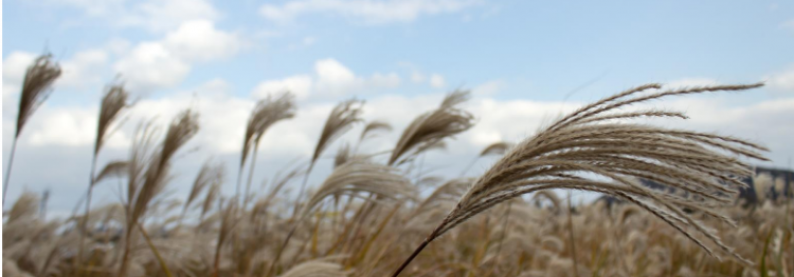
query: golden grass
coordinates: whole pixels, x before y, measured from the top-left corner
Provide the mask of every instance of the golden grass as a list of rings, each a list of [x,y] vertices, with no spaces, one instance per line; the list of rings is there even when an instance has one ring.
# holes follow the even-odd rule
[[[5,198],[10,179],[12,167],[16,150],[16,144],[20,136],[25,125],[33,114],[43,103],[49,96],[52,91],[50,88],[57,78],[59,78],[62,72],[58,63],[52,61],[52,54],[45,54],[40,56],[27,68],[23,82],[19,105],[15,132],[9,159],[7,163],[6,172],[3,184],[3,194],[2,203],[6,203]]]
[[[181,196],[164,193],[172,178],[173,158],[198,131],[197,115],[189,110],[178,115],[163,133],[149,121],[139,125],[127,160],[111,162],[91,180],[91,185],[115,177],[127,181],[120,203],[99,207],[65,220],[45,221],[38,216],[39,199],[31,193],[23,194],[6,214],[3,229],[3,274],[9,276],[268,276],[304,277],[426,276],[792,276],[794,267],[794,225],[788,200],[771,196],[791,194],[791,185],[769,176],[752,176],[760,202],[743,206],[736,196],[745,185],[735,178],[753,175],[748,159],[763,159],[764,147],[732,137],[633,123],[634,119],[663,117],[686,118],[681,112],[656,110],[623,111],[629,105],[660,98],[707,92],[751,89],[760,85],[711,86],[664,90],[661,85],[651,84],[628,90],[575,110],[520,143],[497,142],[483,149],[478,156],[502,156],[482,176],[446,180],[421,174],[416,157],[425,151],[444,146],[448,140],[472,127],[474,116],[460,107],[469,95],[461,90],[449,94],[438,108],[419,116],[404,130],[389,157],[380,157],[375,153],[357,153],[362,141],[375,139],[375,132],[392,130],[386,122],[373,121],[366,124],[355,145],[344,143],[334,157],[334,169],[321,183],[302,189],[315,162],[338,137],[362,118],[361,101],[349,100],[332,109],[309,162],[288,165],[276,176],[272,176],[266,194],[223,195],[222,188],[227,182],[222,165],[209,161],[200,168],[187,195]],[[269,126],[296,113],[291,95],[262,100],[253,111],[244,139],[238,184],[248,156],[253,167],[257,144]],[[614,203],[603,201],[576,205],[557,196],[556,189],[598,192],[624,201]],[[651,189],[640,184],[639,178],[666,185],[676,191]],[[301,188],[297,197],[282,197],[284,188]],[[105,133],[99,128],[97,146]]]

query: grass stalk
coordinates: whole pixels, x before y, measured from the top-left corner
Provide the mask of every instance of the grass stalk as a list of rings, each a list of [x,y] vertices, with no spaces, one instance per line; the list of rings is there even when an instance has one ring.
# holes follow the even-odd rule
[[[3,184],[3,195],[2,200],[3,206],[5,205],[6,201],[7,190],[9,185],[10,178],[16,150],[18,138],[18,136],[16,136],[13,140],[11,148],[11,150],[8,162],[6,168],[6,173]]]

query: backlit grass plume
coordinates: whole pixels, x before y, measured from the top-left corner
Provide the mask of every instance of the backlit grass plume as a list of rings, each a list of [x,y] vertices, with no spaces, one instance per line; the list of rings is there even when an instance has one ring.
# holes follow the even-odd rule
[[[121,114],[123,109],[127,108],[130,104],[128,102],[129,94],[125,89],[122,84],[115,84],[108,87],[102,99],[99,112],[97,130],[92,158],[89,180],[86,198],[85,214],[82,227],[85,233],[88,226],[86,225],[89,220],[93,188],[97,179],[95,175],[96,165],[97,158],[102,147],[107,139],[112,133],[110,130],[111,125],[118,119]],[[78,259],[82,259],[82,246],[78,255]],[[108,169],[112,169],[112,167],[105,167]],[[85,237],[82,235],[81,240]]]
[[[212,185],[219,186],[223,178],[224,172],[223,164],[217,163],[213,163],[210,159],[204,163],[194,181],[187,198],[184,203],[182,211],[180,215],[178,226],[181,226],[182,221],[190,206],[205,189],[208,189],[208,193],[218,193],[213,191]]]
[[[430,242],[472,217],[498,204],[527,193],[550,189],[572,189],[603,193],[629,201],[648,211],[681,233],[710,254],[716,255],[714,248],[723,254],[729,254],[740,260],[744,260],[720,240],[715,231],[696,218],[695,214],[702,214],[727,223],[733,222],[713,207],[733,203],[739,187],[745,186],[734,177],[751,175],[750,167],[736,158],[742,156],[762,160],[766,159],[757,151],[767,151],[764,147],[739,139],[711,134],[665,128],[616,120],[632,120],[641,117],[686,117],[680,113],[651,110],[628,112],[621,109],[630,105],[671,96],[694,94],[713,91],[740,91],[759,87],[763,84],[709,86],[662,90],[660,85],[651,84],[631,89],[585,106],[562,118],[532,137],[518,144],[481,176],[459,201],[456,206],[391,276],[397,276]],[[653,190],[636,182],[634,178],[644,178],[688,193],[688,197],[683,197],[665,190]],[[696,213],[684,212],[684,208]]]
[[[394,200],[411,198],[415,197],[415,191],[408,179],[403,176],[395,169],[388,166],[357,160],[352,160],[335,168],[322,184],[307,200],[298,213],[294,215],[296,221],[276,255],[276,259],[270,268],[268,276],[272,273],[278,262],[282,252],[286,247],[300,222],[308,218],[315,209],[326,199],[331,196],[347,195],[364,199],[365,194],[377,196],[381,200]]]
[[[246,131],[240,167],[240,174],[242,173],[242,168],[247,158],[248,153],[252,152],[252,160],[250,165],[249,176],[246,188],[245,197],[248,197],[253,176],[255,163],[259,145],[263,136],[270,127],[279,121],[295,117],[295,100],[293,94],[286,92],[274,98],[270,96],[258,102],[253,110],[247,126]],[[238,181],[236,193],[239,193],[240,177],[238,174]]]
[[[171,165],[171,160],[179,149],[183,147],[198,131],[198,114],[189,109],[180,113],[171,123],[162,141],[156,149],[152,150],[156,132],[148,125],[142,129],[132,147],[132,152],[129,165],[126,211],[126,219],[124,239],[124,248],[119,269],[118,276],[126,276],[130,253],[133,233],[142,218],[146,213],[153,199],[162,191],[170,179],[169,172]]]
[[[333,163],[334,168],[335,168],[348,162],[352,157],[353,153],[351,153],[350,145],[346,143],[343,143],[337,152],[334,157],[334,165]]]
[[[204,199],[201,204],[201,209],[199,221],[202,222],[206,214],[211,210],[212,206],[216,199],[220,196],[220,192],[222,181],[222,175],[220,181],[212,183],[208,189]]]
[[[308,261],[297,265],[292,268],[282,275],[280,277],[344,277],[349,275],[343,269],[341,265],[334,263],[319,260],[317,261]]]
[[[107,163],[103,169],[97,174],[93,181],[95,185],[109,178],[114,177],[121,177],[126,176],[128,167],[129,165],[127,161],[112,161]]]
[[[392,126],[388,123],[380,121],[372,121],[368,123],[367,123],[363,130],[362,130],[361,134],[359,138],[359,141],[363,141],[366,139],[374,136],[376,132],[381,131],[390,131],[392,130]]]
[[[439,107],[432,111],[422,114],[415,119],[406,127],[392,152],[388,162],[389,165],[398,165],[408,160],[411,156],[431,148],[430,146],[435,145],[444,139],[458,134],[469,129],[473,126],[473,116],[468,112],[459,108],[459,105],[468,100],[470,92],[458,90],[451,93],[446,96]]]
[[[94,155],[97,155],[108,138],[107,137],[113,133],[109,130],[114,123],[122,114],[123,110],[130,107],[129,98],[130,96],[128,91],[124,88],[123,84],[114,84],[107,89],[102,99],[99,113],[97,129],[97,135],[95,140]]]
[[[401,175],[393,168],[383,165],[357,160],[352,160],[337,167],[326,179],[323,183],[311,196],[307,201],[299,214],[299,218],[304,218],[310,214],[323,200],[332,195],[346,195],[363,198],[364,193],[379,196],[379,199],[393,199],[410,198],[415,196],[415,192],[408,179]]]
[[[215,253],[213,261],[213,270],[212,276],[215,277],[219,276],[219,270],[221,257],[222,247],[224,243],[231,234],[238,222],[236,215],[235,217],[237,206],[237,202],[233,201],[227,201],[225,209],[222,206],[223,204],[221,200],[221,203],[219,203],[222,213],[220,230],[218,232],[218,237],[216,242]]]
[[[339,137],[349,130],[356,123],[362,121],[361,117],[363,101],[352,99],[340,103],[334,107],[326,121],[315,148],[308,168],[298,194],[299,199],[302,197],[305,190],[306,183],[315,164],[324,150]],[[297,204],[296,209],[297,212]]]
[[[60,66],[52,60],[52,54],[46,54],[39,57],[27,68],[20,95],[19,109],[18,111],[16,129],[6,170],[6,175],[3,184],[3,204],[5,204],[5,198],[10,178],[14,157],[17,142],[26,123],[37,109],[48,97],[52,91],[50,87],[62,73]]]

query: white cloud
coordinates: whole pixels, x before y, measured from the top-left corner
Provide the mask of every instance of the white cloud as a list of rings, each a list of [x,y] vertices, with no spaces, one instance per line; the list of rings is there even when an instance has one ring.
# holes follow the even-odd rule
[[[131,46],[131,42],[125,39],[121,38],[112,38],[105,44],[105,48],[111,53],[115,55],[122,55],[128,52]]]
[[[196,20],[218,20],[219,14],[209,1],[203,0],[151,0],[138,4],[135,8],[135,14],[127,18],[125,24],[136,25],[140,25],[155,31],[166,31],[187,21]]]
[[[138,91],[145,92],[160,88],[168,87],[172,87],[180,83],[187,75],[191,68],[189,64],[179,59],[161,43],[155,42],[146,42],[138,44],[127,56],[122,58],[114,65],[114,69],[122,75],[122,77],[133,91]]]
[[[375,89],[388,88],[393,88],[399,86],[401,82],[399,75],[395,73],[375,73],[368,77],[358,76],[350,69],[335,59],[328,58],[316,61],[314,67],[314,74],[310,75],[297,75],[278,80],[267,80],[262,82],[252,91],[252,95],[256,97],[263,97],[270,94],[288,90],[292,92],[300,99],[305,99],[311,95],[318,97],[339,97],[354,93]]]
[[[781,72],[767,77],[767,81],[766,83],[768,87],[774,90],[779,91],[794,92],[794,67],[792,67],[787,70]]]
[[[413,64],[408,62],[400,62],[399,65],[407,69],[407,73],[409,74],[409,78],[412,83],[421,84],[426,84],[435,89],[440,89],[445,88],[447,84],[446,80],[443,75],[438,73],[434,73],[427,75],[421,70],[419,66]]]
[[[51,0],[51,1],[79,8],[83,10],[89,16],[106,19],[109,23],[124,27],[140,27],[155,32],[165,32],[171,30],[186,21],[199,20],[209,20],[214,21],[220,18],[220,14],[208,0],[147,0],[139,1],[117,0]]]
[[[270,20],[280,22],[289,22],[302,15],[316,13],[325,13],[339,15],[350,18],[362,20],[368,23],[410,22],[423,15],[431,15],[457,12],[478,3],[478,0],[387,0],[383,1],[373,0],[355,0],[351,1],[335,0],[292,0],[280,6],[269,4],[262,5],[259,12],[262,16]]]
[[[72,6],[83,9],[86,14],[93,16],[104,16],[123,7],[125,0],[53,0],[53,2]]]
[[[413,70],[411,73],[411,81],[415,83],[420,83],[424,82],[426,78],[425,77],[422,73],[416,70]]]
[[[147,92],[155,89],[172,87],[180,83],[190,71],[193,64],[199,62],[207,62],[231,57],[243,47],[245,43],[238,35],[221,31],[215,28],[212,22],[204,20],[186,21],[176,30],[167,34],[162,41],[152,41],[139,43],[114,64],[114,69],[121,74],[132,90]]]
[[[489,98],[482,98],[472,103],[472,112],[477,116],[478,122],[467,136],[471,144],[480,147],[502,140],[510,142],[515,142],[533,134],[541,127],[550,122],[564,112],[572,110],[580,105],[576,103],[547,102],[520,100],[500,101]]]
[[[135,122],[156,116],[159,124],[163,126],[181,111],[190,108],[198,113],[200,128],[199,132],[187,148],[200,147],[204,151],[211,153],[231,153],[239,151],[241,137],[244,133],[245,123],[254,104],[252,100],[234,97],[231,94],[231,85],[224,80],[216,79],[203,84],[195,88],[181,92],[174,96],[155,99],[142,100],[134,107],[130,121]],[[132,136],[132,129],[127,129],[127,136]]]
[[[35,60],[37,55],[32,53],[26,52],[17,51],[13,52],[6,57],[3,62],[3,77],[4,83],[6,82],[21,83],[24,77],[27,67]]]
[[[289,91],[295,95],[299,100],[306,99],[309,95],[312,88],[312,78],[307,75],[298,75],[279,80],[272,80],[263,82],[258,85],[257,86],[252,93],[253,97],[262,98],[275,93],[280,93],[284,91]]]
[[[164,41],[165,46],[173,53],[180,58],[186,61],[210,61],[230,57],[240,50],[243,45],[243,41],[238,35],[221,31],[216,29],[213,22],[206,20],[193,20],[181,24],[177,30],[168,34]]]
[[[395,73],[384,74],[376,73],[368,78],[358,76],[340,62],[334,59],[322,59],[315,62],[316,86],[316,92],[320,94],[331,96],[340,96],[355,92],[362,91],[369,89],[388,88],[392,88],[398,86],[401,81],[399,76]]]
[[[439,74],[433,74],[430,76],[430,80],[429,82],[431,86],[431,87],[439,89],[439,88],[443,88],[446,84],[445,79]]]
[[[372,85],[370,86],[379,87],[383,87],[390,88],[399,86],[401,82],[401,79],[398,74],[392,73],[384,74],[376,73],[371,76],[369,83]]]
[[[496,94],[500,91],[505,87],[505,82],[501,80],[492,80],[477,86],[472,89],[472,93],[477,96],[492,96]]]
[[[88,109],[60,108],[54,109],[42,109],[30,123],[32,125],[26,128],[26,134],[28,143],[32,146],[54,145],[59,146],[74,146],[89,145],[93,143],[95,138],[97,119],[96,108]]]
[[[3,93],[3,116],[16,116],[17,108],[18,103],[17,96],[20,92],[26,70],[29,65],[36,59],[36,55],[32,53],[16,51],[9,54],[3,61],[3,69],[2,73],[3,83],[2,87]]]
[[[328,58],[330,59],[323,59],[316,62],[314,68],[319,80],[319,86],[328,86],[329,88],[342,87],[353,83],[357,80],[355,74],[348,68],[336,60]]]
[[[96,85],[101,81],[103,70],[107,63],[108,57],[107,53],[101,49],[92,49],[78,52],[68,59],[60,62],[57,58],[53,58],[61,66],[62,74],[53,86],[57,89],[64,87],[71,87],[81,89]],[[17,51],[10,54],[3,62],[3,107],[5,115],[16,114],[18,95],[20,93],[26,70],[34,61],[38,56],[38,54]]]
[[[85,88],[96,85],[98,83],[102,80],[101,72],[108,61],[108,55],[104,50],[98,49],[92,49],[76,53],[70,60],[65,61],[61,64],[62,68],[62,75],[57,81],[57,85],[61,85],[80,88]]]

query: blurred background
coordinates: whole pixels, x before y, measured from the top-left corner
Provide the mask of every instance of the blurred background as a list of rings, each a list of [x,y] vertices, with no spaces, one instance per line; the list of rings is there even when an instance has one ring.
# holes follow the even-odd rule
[[[200,132],[176,158],[171,193],[185,195],[202,163],[209,157],[225,163],[228,172],[236,172],[247,119],[256,100],[287,90],[297,95],[297,117],[275,125],[262,140],[253,184],[262,184],[291,164],[308,161],[328,113],[337,102],[353,98],[365,99],[363,118],[388,122],[395,128],[360,146],[371,152],[391,149],[405,126],[416,116],[437,106],[444,94],[456,89],[472,90],[472,99],[463,106],[478,118],[475,127],[447,143],[445,150],[430,152],[421,159],[425,174],[447,177],[478,176],[494,159],[480,159],[467,171],[460,173],[486,145],[499,141],[518,142],[566,111],[623,89],[655,81],[674,86],[767,82],[765,87],[751,91],[695,96],[653,103],[658,106],[686,112],[692,119],[656,123],[745,138],[769,147],[771,162],[758,165],[791,170],[794,146],[794,1],[661,1],[654,3],[619,1],[587,1],[365,0],[212,1],[208,0],[50,0],[34,1],[8,0],[3,2],[3,103],[3,163],[7,162],[15,129],[20,90],[25,70],[38,55],[48,52],[62,65],[63,75],[54,85],[52,95],[29,121],[20,139],[7,200],[15,199],[24,191],[39,193],[49,190],[48,215],[68,215],[85,191],[88,181],[100,98],[109,82],[123,82],[137,101],[122,128],[112,135],[100,156],[98,164],[127,157],[135,128],[141,121],[155,117],[163,125],[183,108],[192,107],[200,113]],[[363,123],[333,144],[316,166],[309,182],[315,186],[332,170],[332,154],[344,143],[355,143]],[[119,186],[112,181],[97,185],[94,196],[95,206],[120,200]],[[231,173],[222,191],[230,196],[235,189]],[[592,198],[591,194],[573,193],[581,202]]]

